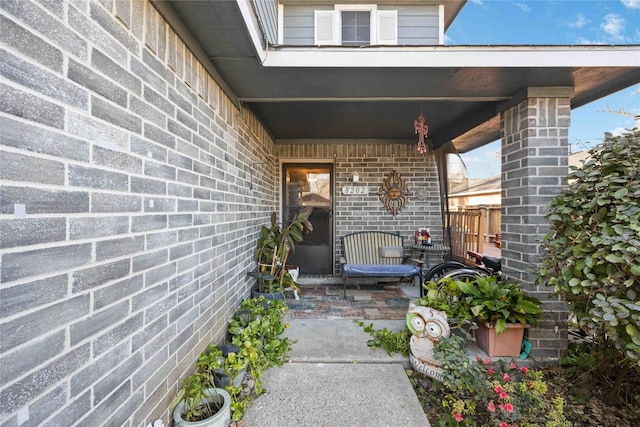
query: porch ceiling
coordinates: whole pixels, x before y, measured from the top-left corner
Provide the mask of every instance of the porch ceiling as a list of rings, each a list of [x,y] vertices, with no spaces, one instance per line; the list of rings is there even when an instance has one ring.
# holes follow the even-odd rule
[[[389,50],[377,47],[364,48],[270,47],[266,53],[257,51],[236,1],[202,0],[194,1],[177,0],[167,2],[240,102],[248,104],[261,120],[277,143],[342,142],[346,140],[382,140],[415,143],[413,123],[422,110],[429,128],[429,139],[435,148],[452,140],[461,153],[473,149],[499,138],[499,111],[527,87],[573,87],[572,109],[640,82],[640,51],[637,46],[614,47],[576,46],[463,47],[453,46],[393,48],[397,56],[390,56]],[[399,64],[397,55],[403,55],[409,62]],[[625,55],[630,59],[611,62],[608,58],[619,58]],[[584,54],[572,59],[568,52]],[[167,18],[166,3],[160,10]],[[486,61],[479,58],[496,58]]]

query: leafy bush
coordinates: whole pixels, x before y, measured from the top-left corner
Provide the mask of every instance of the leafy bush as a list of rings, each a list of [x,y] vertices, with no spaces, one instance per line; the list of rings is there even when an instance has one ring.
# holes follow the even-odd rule
[[[579,323],[580,327],[601,341],[613,343],[621,358],[626,358],[640,364],[640,304],[638,300],[640,293],[640,131],[635,129],[619,137],[606,133],[604,142],[589,151],[590,159],[580,168],[574,168],[568,177],[569,185],[567,189],[555,197],[549,206],[550,232],[545,236],[543,245],[546,250],[541,266],[539,282],[555,287],[554,291],[564,297]]]
[[[197,406],[208,388],[224,388],[230,397],[230,408],[233,421],[239,421],[253,401],[254,397],[264,392],[261,380],[264,371],[275,366],[282,366],[287,354],[291,348],[291,339],[282,335],[289,324],[284,324],[288,310],[285,302],[281,300],[267,300],[263,297],[245,299],[236,314],[229,322],[229,331],[231,342],[224,345],[228,352],[224,353],[218,345],[212,343],[200,354],[196,363],[196,370],[184,380],[178,394],[170,406],[174,408],[180,400],[185,399],[187,403],[187,410],[182,417],[188,421],[195,421],[210,415],[202,412],[217,409]],[[237,386],[231,380],[224,384],[222,380],[223,375],[233,379],[243,377],[245,370],[250,379]]]
[[[262,296],[255,298],[249,298],[242,301],[238,313],[229,322],[229,332],[232,344],[240,349],[235,356],[232,352],[230,362],[237,366],[247,366],[247,372],[252,378],[254,395],[258,395],[264,392],[262,385],[262,375],[265,370],[277,366],[282,366],[292,343],[289,337],[283,336],[288,324],[282,323],[286,320],[287,308],[286,303],[282,300],[267,300]],[[252,402],[252,396],[246,395],[242,387],[236,387],[230,385],[225,388],[231,397],[231,412],[233,421],[239,420],[244,416],[244,412]]]

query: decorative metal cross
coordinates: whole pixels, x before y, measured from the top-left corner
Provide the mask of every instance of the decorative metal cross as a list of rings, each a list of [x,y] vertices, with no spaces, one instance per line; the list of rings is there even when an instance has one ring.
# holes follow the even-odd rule
[[[419,135],[417,147],[417,151],[421,154],[426,154],[427,148],[424,140],[427,136],[429,127],[425,123],[425,119],[422,113],[421,113],[417,120],[414,120],[414,127],[415,133]]]

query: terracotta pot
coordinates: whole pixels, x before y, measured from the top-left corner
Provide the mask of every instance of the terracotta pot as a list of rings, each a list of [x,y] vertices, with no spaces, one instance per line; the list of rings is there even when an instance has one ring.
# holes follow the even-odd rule
[[[474,334],[477,345],[491,357],[517,357],[520,355],[524,331],[530,325],[514,324],[507,324],[507,328],[501,335],[496,335],[494,325],[490,325],[482,322],[478,322],[478,329],[474,330]]]

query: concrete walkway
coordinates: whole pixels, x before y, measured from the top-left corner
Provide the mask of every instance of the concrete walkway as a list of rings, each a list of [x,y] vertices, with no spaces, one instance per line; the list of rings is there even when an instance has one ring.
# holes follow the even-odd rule
[[[271,369],[264,373],[263,382],[266,393],[257,398],[245,414],[244,421],[246,427],[321,427],[325,426],[374,427],[426,427],[430,426],[404,370],[410,366],[408,359],[396,354],[389,356],[383,349],[371,350],[366,343],[371,337],[354,320],[334,320],[294,319],[286,334],[294,341],[288,362],[282,367]],[[364,322],[373,324],[376,329],[388,328],[397,331],[404,327],[404,320],[377,320]]]

